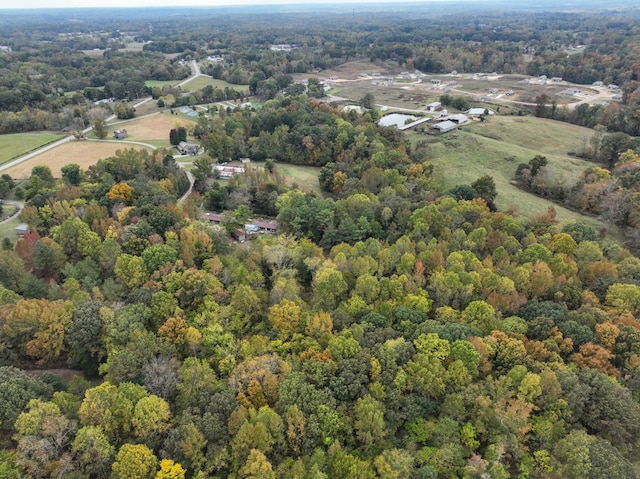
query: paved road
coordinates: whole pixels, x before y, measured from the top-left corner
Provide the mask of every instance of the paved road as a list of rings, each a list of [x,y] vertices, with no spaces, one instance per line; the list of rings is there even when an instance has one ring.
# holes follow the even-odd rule
[[[0,166],[0,172],[4,171],[16,165],[33,158],[45,152],[58,147],[75,139],[76,136],[70,135],[68,136],[28,153]],[[134,109],[146,103],[153,98],[148,97],[135,104]],[[84,135],[92,131],[93,127],[87,127],[82,132]],[[112,115],[104,121],[108,122],[116,118],[116,115]]]

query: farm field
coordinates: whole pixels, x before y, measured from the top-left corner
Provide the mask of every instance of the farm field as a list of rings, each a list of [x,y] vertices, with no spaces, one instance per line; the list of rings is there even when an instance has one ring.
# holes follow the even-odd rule
[[[75,163],[79,165],[84,169],[94,164],[100,159],[106,158],[113,155],[118,150],[134,147],[141,150],[140,146],[127,145],[126,143],[83,141],[73,141],[43,153],[31,159],[21,163],[5,171],[9,175],[17,179],[24,179],[29,177],[33,167],[39,165],[45,165],[50,167],[54,177],[61,177],[61,167],[71,163]]]
[[[0,135],[0,164],[4,163],[10,160],[35,149],[64,137],[65,136],[53,133],[17,133],[13,134]]]
[[[128,140],[137,141],[166,140],[168,147],[169,134],[170,130],[179,126],[183,126],[187,127],[195,122],[182,117],[171,115],[168,111],[124,122],[109,125],[109,137],[113,137],[113,131],[117,129],[126,129],[128,134]]]

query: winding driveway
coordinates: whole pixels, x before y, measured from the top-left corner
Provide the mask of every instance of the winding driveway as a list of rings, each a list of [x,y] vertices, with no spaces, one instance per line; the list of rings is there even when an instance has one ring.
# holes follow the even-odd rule
[[[12,220],[21,213],[21,212],[24,207],[24,203],[18,201],[10,200],[3,200],[3,204],[8,205],[12,205],[17,207],[17,211],[9,217],[1,221],[0,220],[0,225],[7,223]]]

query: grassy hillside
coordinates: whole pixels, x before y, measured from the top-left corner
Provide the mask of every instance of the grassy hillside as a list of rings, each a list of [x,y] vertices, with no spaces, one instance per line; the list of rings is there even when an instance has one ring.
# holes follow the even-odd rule
[[[459,130],[435,137],[413,133],[408,134],[413,146],[425,145],[428,157],[440,164],[446,188],[463,183],[470,184],[479,177],[487,174],[493,176],[499,193],[496,202],[500,209],[515,207],[520,214],[528,216],[543,212],[553,203],[521,190],[511,183],[518,164],[527,162],[539,153],[547,157],[555,181],[571,185],[591,163],[568,155],[569,151],[580,151],[593,132],[588,129],[559,122],[531,117],[492,117],[488,123],[468,125]],[[558,214],[558,219],[564,221],[580,219],[594,220],[554,204]]]

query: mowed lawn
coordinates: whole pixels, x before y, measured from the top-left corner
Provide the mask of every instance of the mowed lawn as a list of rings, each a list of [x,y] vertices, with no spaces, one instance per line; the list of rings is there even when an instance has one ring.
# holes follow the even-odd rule
[[[498,191],[497,206],[502,210],[513,207],[521,214],[528,217],[546,211],[549,206],[554,205],[560,221],[585,220],[603,226],[594,219],[584,216],[522,190],[513,184],[514,174],[519,163],[526,163],[536,155],[540,154],[547,157],[552,174],[552,181],[571,186],[580,176],[584,169],[595,164],[568,155],[567,153],[579,151],[591,137],[592,130],[564,123],[532,117],[496,117],[490,117],[489,123],[468,125],[436,138],[411,132],[409,137],[414,147],[422,142],[426,142],[428,158],[439,165],[446,189],[461,184],[470,184],[483,175],[493,176]]]
[[[284,175],[289,185],[297,185],[301,191],[322,193],[321,191],[318,179],[320,168],[309,166],[295,165],[280,163],[276,164],[277,171]]]
[[[233,90],[241,92],[247,92],[248,94],[249,86],[247,85],[237,85],[229,83],[225,81],[212,78],[204,76],[199,76],[184,84],[181,88],[186,91],[194,92],[203,88],[210,85],[219,89],[223,90],[227,87]]]
[[[277,172],[281,174],[285,177],[286,182],[289,186],[296,185],[302,191],[310,193],[313,192],[322,193],[320,187],[318,179],[320,171],[319,167],[299,165],[295,165],[278,162],[275,165]],[[248,165],[251,167],[264,168],[264,162],[253,161]],[[230,163],[230,165],[241,166],[235,162]],[[187,169],[191,169],[188,165]]]
[[[49,133],[19,133],[13,134],[0,135],[0,164],[4,163],[12,159],[29,152],[35,149],[64,137],[64,135]]]
[[[22,221],[19,215],[9,221],[0,225],[0,239],[8,238],[14,242],[18,240],[18,235],[14,229],[22,223]]]

